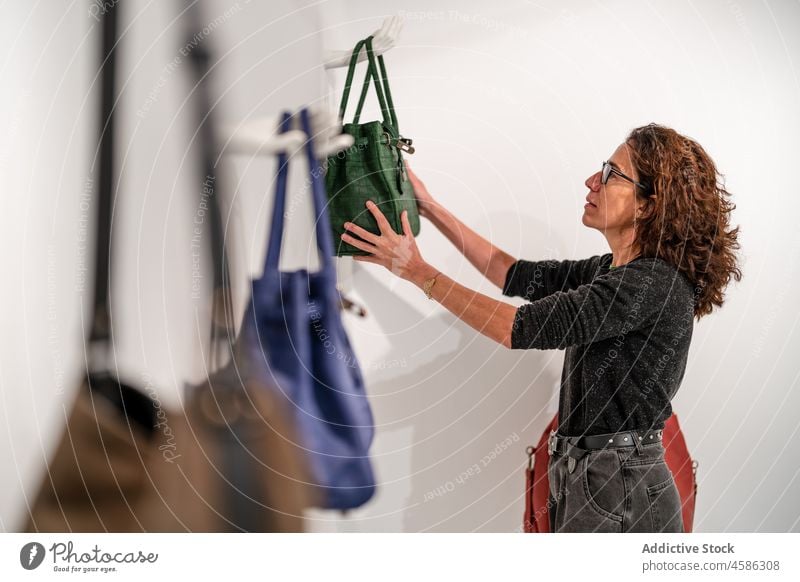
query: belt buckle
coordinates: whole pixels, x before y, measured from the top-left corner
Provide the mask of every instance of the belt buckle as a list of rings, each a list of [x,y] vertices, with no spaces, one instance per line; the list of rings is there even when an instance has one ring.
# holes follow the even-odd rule
[[[555,451],[555,439],[556,431],[551,429],[550,434],[548,440],[548,453],[551,457]]]

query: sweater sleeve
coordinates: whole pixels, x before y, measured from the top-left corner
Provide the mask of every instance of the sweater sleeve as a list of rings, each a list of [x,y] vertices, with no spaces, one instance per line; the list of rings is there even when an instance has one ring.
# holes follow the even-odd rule
[[[546,260],[536,261],[518,260],[512,264],[507,272],[502,294],[506,296],[513,297],[522,297],[529,301],[535,301],[558,291],[567,291],[592,281],[603,256],[598,255],[586,259],[578,260]]]
[[[669,275],[660,269],[655,269],[651,259],[632,263],[599,276],[591,282],[566,291],[557,291],[518,308],[512,326],[511,349],[559,349],[603,340],[647,325],[657,318],[666,301],[670,286]]]

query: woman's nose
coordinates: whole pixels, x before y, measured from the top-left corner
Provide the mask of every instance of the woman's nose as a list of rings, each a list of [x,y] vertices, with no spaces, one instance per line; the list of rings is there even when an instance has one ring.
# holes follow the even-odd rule
[[[602,173],[599,171],[586,179],[585,184],[590,190],[594,191],[598,191],[600,188],[601,182],[600,178]]]

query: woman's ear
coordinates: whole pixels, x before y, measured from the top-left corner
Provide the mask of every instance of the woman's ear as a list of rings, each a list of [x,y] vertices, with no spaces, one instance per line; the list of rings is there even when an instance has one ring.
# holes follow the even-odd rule
[[[635,215],[638,220],[642,215],[646,206],[651,199],[655,201],[655,195],[651,195],[651,196],[644,200],[643,200],[637,205]]]

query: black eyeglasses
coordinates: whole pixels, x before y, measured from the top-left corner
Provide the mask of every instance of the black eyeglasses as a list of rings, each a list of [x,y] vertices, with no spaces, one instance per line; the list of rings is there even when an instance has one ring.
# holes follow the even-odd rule
[[[641,183],[634,180],[612,166],[609,161],[604,161],[603,163],[601,179],[601,183],[605,185],[607,183],[608,179],[612,173],[617,175],[631,183],[639,187],[646,192],[648,187]]]

